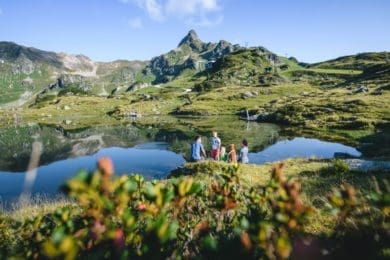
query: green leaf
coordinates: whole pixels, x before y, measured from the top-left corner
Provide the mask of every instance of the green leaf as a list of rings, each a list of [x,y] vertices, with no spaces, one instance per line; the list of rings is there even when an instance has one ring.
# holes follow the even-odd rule
[[[217,251],[218,247],[218,241],[210,235],[207,235],[203,240],[202,244],[203,244],[204,247],[208,250],[213,251]]]
[[[196,194],[200,193],[203,189],[203,185],[200,183],[193,183],[191,188],[189,192],[189,194]]]
[[[290,255],[292,249],[291,244],[288,237],[286,235],[282,235],[277,239],[276,248],[277,254],[282,258],[288,258]]]
[[[84,182],[88,179],[88,173],[84,170],[80,170],[77,175],[76,178],[78,180]]]
[[[123,186],[124,189],[128,192],[132,193],[136,191],[138,186],[136,182],[130,179],[128,180],[127,180]]]
[[[249,229],[250,225],[250,224],[247,218],[243,217],[240,222],[240,225],[242,229],[247,230]]]
[[[52,235],[52,241],[57,244],[61,242],[64,237],[65,233],[65,227],[60,227],[56,229],[55,229]]]
[[[151,200],[155,198],[156,198],[157,195],[155,187],[152,183],[146,183],[144,186],[144,187],[143,191],[146,197]]]
[[[285,223],[289,220],[289,216],[285,214],[281,213],[277,213],[275,217],[279,222]]]

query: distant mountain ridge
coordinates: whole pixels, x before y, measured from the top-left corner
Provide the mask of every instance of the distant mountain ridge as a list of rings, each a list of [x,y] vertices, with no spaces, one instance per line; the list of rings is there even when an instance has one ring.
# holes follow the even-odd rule
[[[13,63],[22,68],[24,64],[30,64],[45,65],[58,70],[58,72],[64,72],[78,74],[87,74],[95,69],[96,66],[107,64],[119,64],[125,62],[133,62],[136,64],[142,63],[142,61],[126,61],[120,60],[109,62],[95,62],[88,57],[80,54],[76,55],[67,54],[62,52],[58,53],[40,50],[35,48],[22,46],[11,42],[0,42],[0,59],[2,63],[7,62]],[[13,71],[14,74],[22,73],[27,74],[32,73],[31,69],[23,69],[23,71]]]
[[[57,93],[63,91],[82,92],[104,96],[108,96],[114,88],[126,88],[138,80],[143,80],[142,69],[146,67],[147,61],[134,61],[120,60],[109,62],[96,62],[84,55],[72,55],[64,53],[58,53],[45,51],[29,47],[22,46],[11,42],[0,42],[0,89],[2,92],[0,99],[0,105],[6,103],[19,100],[23,96],[22,102],[11,103],[11,106],[21,105],[32,98],[43,96],[50,92]]]
[[[134,90],[141,86],[168,82],[179,76],[186,70],[197,72],[204,70],[221,57],[243,48],[222,40],[217,43],[203,43],[194,30],[190,30],[186,36],[181,40],[176,48],[165,54],[153,58],[149,61],[136,61],[120,60],[109,62],[97,62],[84,55],[75,55],[46,51],[24,46],[11,42],[0,42],[0,88],[3,94],[0,98],[0,105],[14,101],[10,106],[18,106],[35,97],[41,98],[50,93],[61,93],[65,92],[82,93],[105,96],[129,90]]]
[[[355,69],[365,71],[360,77],[355,77],[360,83],[379,75],[383,82],[389,79],[389,52],[365,53],[341,57],[333,60],[312,64],[300,63],[294,58],[281,57],[262,47],[247,48],[221,40],[217,43],[203,42],[194,30],[190,30],[174,49],[164,54],[155,57],[148,61],[140,61],[118,60],[110,62],[97,62],[84,55],[73,55],[40,50],[35,48],[22,46],[12,42],[0,42],[0,90],[2,94],[0,98],[0,106],[5,104],[9,107],[19,106],[31,101],[43,98],[48,95],[56,95],[70,92],[74,94],[81,93],[100,96],[111,96],[155,84],[166,83],[186,75],[192,77],[198,75],[208,76],[206,80],[195,87],[199,89],[205,89],[218,85],[234,84],[243,85],[255,85],[264,86],[302,79],[320,80],[325,77],[314,70],[319,69]],[[338,83],[331,74],[327,81]]]
[[[56,67],[61,67],[62,63],[60,62],[60,58],[58,54],[54,52],[50,52],[41,50],[35,48],[22,46],[12,42],[0,42],[0,59],[8,61],[16,61],[24,58],[29,60],[32,62],[45,63],[49,63]]]

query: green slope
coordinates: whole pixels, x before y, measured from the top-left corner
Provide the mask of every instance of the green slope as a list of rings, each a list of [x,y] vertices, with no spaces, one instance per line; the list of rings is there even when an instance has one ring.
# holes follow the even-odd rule
[[[366,53],[362,53],[354,55],[345,56],[330,60],[309,65],[310,68],[333,69],[345,69],[358,70],[362,70],[373,65],[388,63],[390,62],[390,52],[368,52]]]

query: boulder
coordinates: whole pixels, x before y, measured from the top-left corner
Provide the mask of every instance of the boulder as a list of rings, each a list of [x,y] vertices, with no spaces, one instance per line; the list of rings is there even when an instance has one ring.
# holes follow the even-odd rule
[[[130,112],[128,115],[129,117],[134,118],[138,118],[142,117],[142,115],[136,112]]]
[[[135,83],[133,84],[132,85],[128,87],[126,91],[129,92],[133,92],[150,86],[152,85],[149,83]]]
[[[245,92],[241,94],[241,95],[243,99],[251,98],[255,96],[254,95],[252,92],[248,91]]]
[[[34,81],[31,77],[28,76],[28,77],[22,80],[22,85],[26,86],[29,85],[33,85]]]
[[[383,94],[383,90],[380,88],[375,89],[371,94],[374,95],[382,95]]]
[[[120,89],[120,87],[118,87],[114,88],[111,92],[111,95],[113,95],[117,93]]]
[[[257,117],[257,121],[260,122],[265,122],[270,120],[270,116],[271,114],[267,112],[263,112],[265,113],[258,114]]]
[[[272,91],[269,89],[265,89],[260,92],[264,95],[268,95],[272,94]]]
[[[259,84],[263,85],[267,84],[267,81],[265,76],[260,76],[258,81],[259,83]]]
[[[322,112],[328,113],[332,113],[336,111],[332,108],[326,107],[325,107],[321,109],[324,111]]]
[[[389,171],[390,169],[390,162],[388,161],[383,161],[371,160],[373,161],[367,160],[358,159],[354,158],[356,159],[347,159],[345,160],[346,162],[349,166],[351,170],[355,170],[367,172],[370,171],[379,171],[377,170],[384,171]]]
[[[152,96],[148,94],[143,93],[139,95],[142,99],[147,100],[153,99],[152,98]]]
[[[362,85],[358,86],[354,91],[354,93],[367,93],[369,90],[366,86]]]

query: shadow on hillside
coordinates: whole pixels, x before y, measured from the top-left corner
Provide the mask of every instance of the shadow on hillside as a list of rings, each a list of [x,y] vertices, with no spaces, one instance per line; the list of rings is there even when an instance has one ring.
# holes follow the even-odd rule
[[[365,156],[386,159],[390,159],[390,123],[386,123],[382,124],[378,124],[375,129],[375,133],[371,135],[363,137],[358,141],[361,143],[361,147],[358,148]]]
[[[333,189],[340,187],[343,183],[347,183],[355,187],[363,196],[376,189],[376,184],[378,184],[381,190],[385,190],[385,181],[389,182],[390,178],[389,173],[384,171],[358,172],[360,171],[349,171],[343,174],[336,172],[331,164],[330,166],[324,167],[317,171],[304,171],[299,174],[299,178],[302,183],[302,190],[313,205],[320,208],[324,207],[324,196],[332,192]]]

